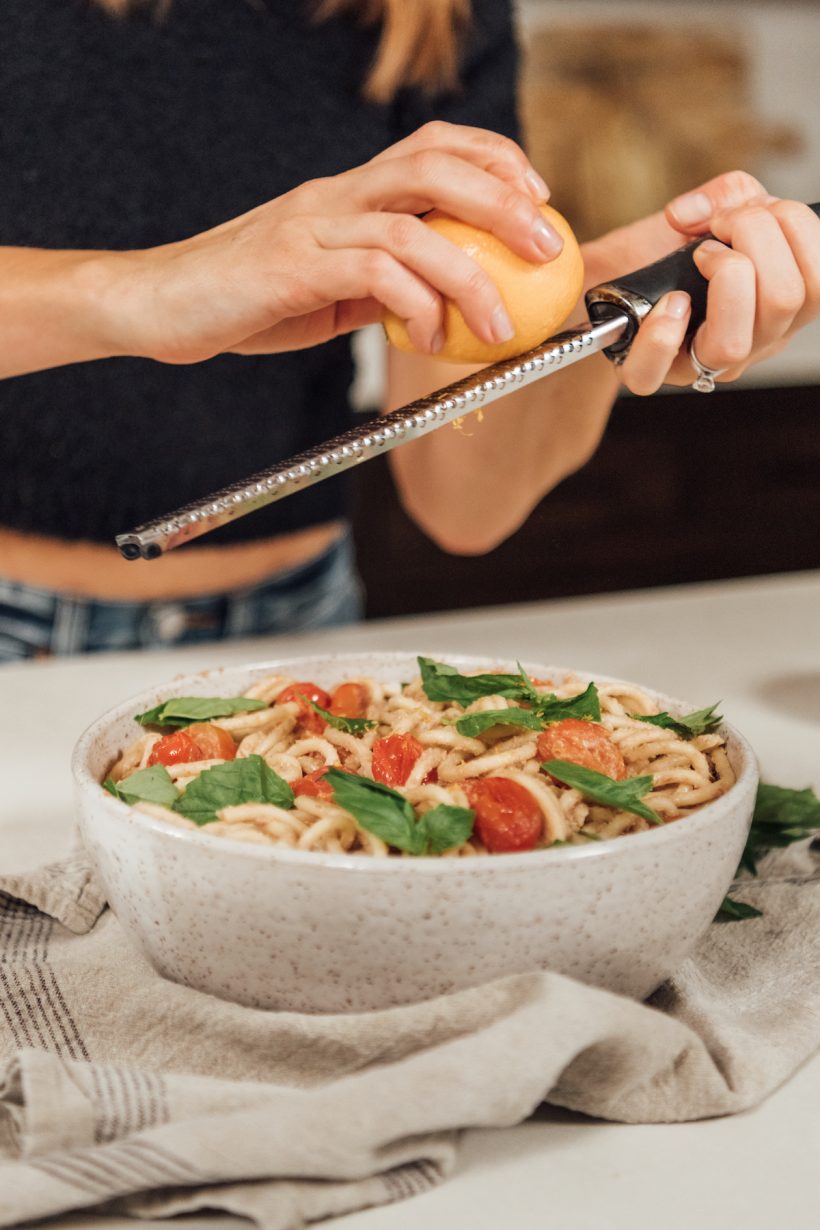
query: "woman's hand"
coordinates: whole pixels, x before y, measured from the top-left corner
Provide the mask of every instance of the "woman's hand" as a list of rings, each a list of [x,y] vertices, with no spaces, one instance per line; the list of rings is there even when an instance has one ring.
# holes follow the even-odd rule
[[[711,369],[725,369],[720,381],[733,381],[749,366],[780,351],[795,332],[820,314],[820,221],[806,205],[770,196],[758,181],[744,172],[730,172],[671,202],[663,212],[607,235],[586,247],[587,268],[595,283],[643,266],[681,246],[682,242],[711,231],[717,239],[703,242],[693,258],[709,285],[706,319],[696,334],[695,349],[700,362]],[[691,385],[696,376],[684,339],[691,311],[688,296],[680,291],[665,296],[645,320],[619,373],[625,385],[636,394],[653,394],[662,384]]]
[[[520,256],[535,262],[556,257],[562,244],[537,207],[549,194],[518,145],[485,130],[432,122],[362,166],[333,177],[312,181],[248,213],[193,238],[144,252],[123,254],[108,300],[116,351],[176,363],[193,363],[221,352],[258,353],[306,347],[380,319],[386,307],[406,320],[412,341],[422,351],[433,354],[442,345],[443,297],[457,301],[474,333],[488,342],[508,340],[514,333],[497,287],[473,260],[414,216],[435,207],[493,232]]]
[[[488,551],[519,527],[539,498],[592,456],[603,432],[621,378],[636,394],[652,393],[664,382],[690,386],[696,375],[683,343],[691,306],[687,295],[671,294],[641,324],[627,361],[619,369],[598,355],[508,395],[502,408],[460,434],[438,430],[391,453],[391,463],[405,507],[418,524],[446,550],[469,555]],[[751,176],[732,172],[703,185],[702,217],[685,216],[685,200],[673,201],[666,210],[583,246],[587,288],[639,268],[681,247],[688,239],[712,229],[721,241],[716,250],[705,249],[696,259],[710,285],[707,320],[695,340],[698,358],[710,367],[728,369],[723,379],[734,379],[745,367],[782,347],[788,336],[816,315],[820,306],[820,222],[805,206],[769,197]],[[426,394],[452,379],[452,373],[434,360],[392,352],[389,409]],[[583,300],[572,319],[577,323],[586,316]]]

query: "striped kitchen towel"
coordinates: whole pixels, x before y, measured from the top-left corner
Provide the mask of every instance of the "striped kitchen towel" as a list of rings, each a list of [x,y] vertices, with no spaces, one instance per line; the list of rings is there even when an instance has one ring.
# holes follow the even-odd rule
[[[743,882],[745,898],[765,911],[761,918],[715,926],[677,976],[645,1006],[546,972],[517,976],[425,1003],[361,1015],[307,1016],[242,1007],[164,980],[129,946],[83,855],[27,876],[0,878],[0,1227],[79,1209],[151,1218],[205,1209],[232,1212],[267,1230],[294,1230],[308,1222],[421,1193],[442,1180],[454,1166],[459,1128],[517,1124],[544,1100],[604,1118],[629,1122],[672,1122],[730,1113],[752,1106],[784,1081],[820,1043],[820,855],[806,843],[769,855],[757,880]]]

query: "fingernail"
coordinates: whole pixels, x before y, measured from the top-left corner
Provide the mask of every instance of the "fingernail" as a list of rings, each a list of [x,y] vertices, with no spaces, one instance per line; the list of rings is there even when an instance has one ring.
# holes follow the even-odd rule
[[[531,168],[524,176],[526,182],[532,195],[537,202],[546,202],[549,198],[550,192],[548,186],[541,176]]]
[[[688,313],[690,309],[690,298],[686,292],[676,291],[669,294],[663,310],[666,316],[679,320],[683,319]]]
[[[695,249],[696,256],[699,252],[713,253],[721,253],[726,251],[726,246],[719,241],[714,239],[708,239],[699,244]]]
[[[493,312],[490,319],[490,324],[493,340],[498,343],[502,343],[510,340],[514,336],[515,330],[508,314],[503,305],[499,305]]]
[[[539,217],[533,224],[532,233],[535,244],[544,257],[551,259],[556,257],[561,251],[563,247],[563,241],[559,234],[544,219]]]
[[[705,221],[712,216],[713,210],[711,202],[708,196],[701,191],[681,196],[673,201],[669,207],[677,220],[684,225],[694,225]]]
[[[443,329],[438,329],[434,334],[431,340],[430,347],[431,353],[435,354],[440,352],[443,347],[445,339],[445,335]]]

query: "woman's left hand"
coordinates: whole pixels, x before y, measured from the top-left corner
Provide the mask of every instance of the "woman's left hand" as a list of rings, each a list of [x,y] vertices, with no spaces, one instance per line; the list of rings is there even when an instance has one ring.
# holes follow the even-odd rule
[[[734,381],[747,367],[780,351],[794,333],[820,314],[820,219],[803,203],[771,197],[754,177],[737,170],[717,177],[698,189],[672,201],[663,212],[605,236],[586,247],[587,268],[596,283],[643,266],[680,247],[682,242],[710,232],[717,238],[705,241],[695,252],[695,264],[709,283],[706,320],[697,331],[694,344],[699,361],[706,367],[723,371],[720,382]],[[619,369],[620,379],[634,394],[654,393],[663,384],[690,386],[697,377],[684,339],[690,316],[689,297],[678,290],[664,297],[642,323],[627,359]]]

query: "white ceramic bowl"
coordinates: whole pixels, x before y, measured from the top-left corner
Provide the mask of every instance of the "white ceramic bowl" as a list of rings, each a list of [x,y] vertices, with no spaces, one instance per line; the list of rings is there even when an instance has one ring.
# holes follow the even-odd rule
[[[417,674],[415,655],[404,653],[301,658],[200,673],[142,693],[104,714],[80,738],[72,757],[81,832],[97,866],[111,906],[124,928],[165,977],[231,1000],[262,1007],[312,1012],[352,1012],[416,1001],[513,973],[547,968],[641,999],[673,972],[708,927],[736,870],[750,822],[757,780],[755,756],[744,737],[727,725],[728,753],[738,780],[727,794],[670,826],[591,845],[470,859],[391,859],[315,853],[245,843],[173,827],[134,810],[105,792],[98,783],[121,751],[143,732],[132,716],[173,695],[236,695],[256,679],[275,670],[328,687],[345,678],[368,675],[390,682]],[[532,675],[561,679],[567,669],[526,663]],[[460,669],[486,668],[496,662],[446,655]],[[652,692],[663,708],[679,713],[691,707]]]

